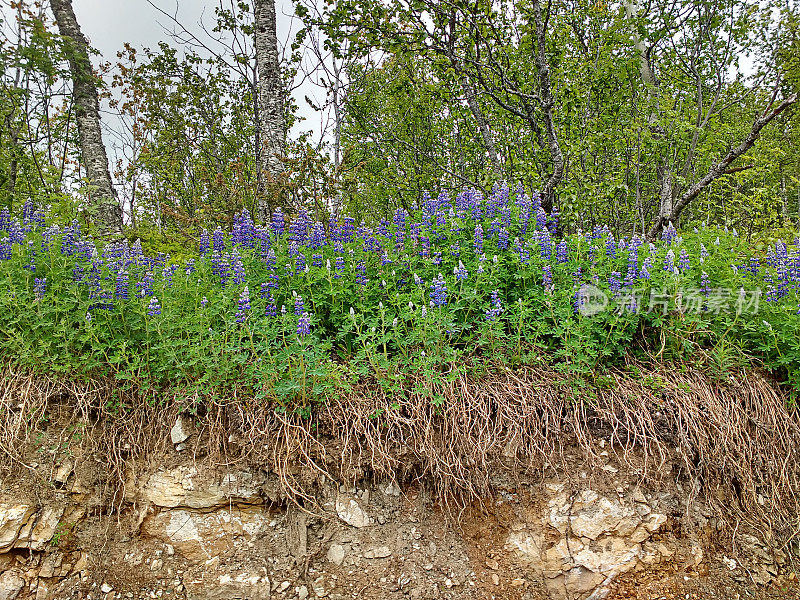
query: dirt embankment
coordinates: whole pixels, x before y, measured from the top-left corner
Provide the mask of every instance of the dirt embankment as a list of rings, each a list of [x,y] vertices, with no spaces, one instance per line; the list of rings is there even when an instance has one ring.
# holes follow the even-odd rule
[[[360,598],[466,598],[592,600],[619,598],[800,598],[795,568],[798,458],[785,452],[800,443],[798,418],[770,383],[754,374],[719,382],[665,368],[655,383],[622,377],[600,387],[581,389],[539,372],[508,373],[478,384],[453,380],[443,408],[433,408],[420,388],[397,401],[367,387],[318,411],[310,421],[237,403],[187,416],[176,403],[130,410],[123,419],[108,412],[103,384],[68,384],[6,372],[0,383],[0,422],[5,466],[0,487],[0,600],[103,598],[249,599]]]

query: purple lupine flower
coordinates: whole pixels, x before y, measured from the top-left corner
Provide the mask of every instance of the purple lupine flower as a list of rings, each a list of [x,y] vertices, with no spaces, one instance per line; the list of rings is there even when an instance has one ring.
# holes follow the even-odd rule
[[[238,214],[234,215],[234,222],[231,236],[232,246],[238,245],[249,248],[254,248],[255,230],[255,226],[248,210],[245,208]]]
[[[325,232],[324,227],[321,222],[316,221],[313,226],[310,239],[308,244],[312,249],[316,249],[321,247],[326,244],[326,236]]]
[[[499,292],[495,289],[491,294],[491,304],[490,308],[485,311],[485,316],[487,321],[493,321],[499,317],[503,312],[502,304],[499,298]]]
[[[307,239],[309,229],[311,225],[311,220],[306,210],[301,209],[296,218],[290,223],[290,239],[300,246],[305,243]]]
[[[54,237],[59,234],[60,231],[58,226],[54,225],[47,228],[42,234],[42,239],[41,246],[42,252],[46,253],[50,251],[51,244]]]
[[[622,278],[621,272],[613,271],[609,277],[608,280],[609,291],[615,296],[620,290],[622,286],[621,276]]]
[[[438,277],[434,279],[430,287],[431,290],[430,295],[432,306],[443,306],[447,304],[447,289],[445,281],[441,273],[439,273]]]
[[[676,237],[677,233],[672,222],[670,221],[667,227],[663,229],[661,237],[662,241],[664,241],[668,244],[671,244]]]
[[[238,309],[234,319],[238,323],[244,323],[247,318],[248,313],[251,309],[249,290],[248,286],[245,286],[239,296],[238,301]]]
[[[683,248],[680,253],[678,265],[678,268],[681,273],[687,272],[690,268],[690,261],[689,256],[687,250]]]
[[[221,252],[225,249],[224,238],[224,234],[220,227],[217,227],[213,233],[213,248],[215,252]]]
[[[67,256],[72,256],[76,253],[78,249],[77,245],[80,240],[80,226],[77,220],[73,220],[72,224],[65,227],[61,245],[61,254]]]
[[[466,280],[468,277],[468,273],[466,269],[461,260],[460,259],[458,267],[454,267],[454,274],[457,280]]]
[[[32,230],[33,220],[35,209],[31,198],[28,198],[23,206],[23,224],[25,232],[29,232]]]
[[[138,291],[138,295],[142,297],[149,296],[153,296],[153,291],[152,287],[154,282],[154,278],[150,272],[146,272],[142,277],[142,279],[136,283],[136,286]]]
[[[298,336],[303,337],[311,333],[310,328],[310,318],[308,312],[303,312],[298,320],[297,333]]]
[[[440,252],[435,252],[432,257],[431,261],[434,265],[439,266],[442,264],[442,253]]]
[[[392,261],[388,256],[388,252],[384,250],[383,254],[381,256],[380,263],[383,267],[384,266],[393,262]]]
[[[0,241],[0,260],[10,260],[12,257],[12,246],[10,242],[6,241]]]
[[[210,240],[208,231],[204,228],[201,233],[200,237],[199,246],[199,254],[204,255],[209,251],[210,247]]]
[[[552,252],[552,244],[549,231],[545,228],[540,231],[539,237],[539,241],[541,256],[541,258],[547,261],[551,260]]]
[[[129,300],[129,277],[127,272],[121,269],[117,274],[115,282],[115,298],[122,300]]]
[[[709,253],[703,243],[701,243],[700,248],[700,262],[703,263],[705,259],[709,256]]]
[[[366,267],[364,261],[359,261],[356,266],[357,273],[356,278],[357,283],[362,286],[366,286],[369,280],[366,276]]]
[[[273,317],[277,316],[277,309],[274,298],[271,293],[268,293],[266,298],[267,302],[265,310],[265,316],[269,317]]]
[[[11,222],[11,218],[9,210],[6,206],[0,212],[0,231],[8,231]]]
[[[616,257],[616,247],[615,240],[613,234],[609,234],[606,240],[606,255],[612,258]]]
[[[312,266],[317,267],[322,267],[323,254],[312,254]]]
[[[173,283],[173,277],[179,266],[179,265],[175,264],[166,266],[162,270],[162,275],[166,283],[167,287],[172,287]]]
[[[203,309],[205,309],[208,303],[208,300],[206,296],[203,296],[201,300],[200,304]]]
[[[28,245],[29,261],[23,268],[32,272],[32,273],[36,271],[36,249],[32,240],[28,240]]]
[[[283,213],[280,208],[276,208],[271,217],[271,225],[272,229],[275,234],[276,238],[280,238],[283,234],[285,229],[285,218]]]
[[[664,263],[663,270],[672,273],[675,269],[674,264],[675,256],[674,252],[671,248],[666,254]]]
[[[295,299],[294,306],[294,313],[297,317],[301,315],[305,312],[304,300],[301,296],[297,295]]]
[[[194,259],[189,259],[185,265],[185,275],[189,275],[195,272],[196,268],[196,260]]]
[[[515,250],[517,251],[521,264],[528,265],[530,258],[530,252],[525,246],[519,238],[515,238],[514,240]]]
[[[334,278],[339,279],[341,278],[344,272],[345,268],[345,260],[343,256],[337,256],[335,259],[335,271]]]
[[[46,291],[46,278],[34,278],[34,294],[37,300],[41,300],[44,296]]]
[[[476,254],[480,254],[483,253],[483,242],[484,244],[483,235],[483,229],[480,223],[475,226],[474,235],[474,239],[473,246]]]
[[[246,278],[246,275],[243,262],[241,256],[235,247],[230,254],[229,263],[233,276],[233,281],[235,285],[239,285],[245,282]]]
[[[161,307],[157,298],[153,296],[150,301],[148,308],[148,313],[151,317],[156,316],[161,314]]]
[[[543,266],[543,287],[548,291],[552,291],[554,287],[553,282],[552,271],[552,267],[549,263]]]
[[[301,252],[297,252],[295,259],[295,265],[294,274],[296,275],[306,270],[306,259],[305,255]]]
[[[566,240],[562,240],[557,246],[556,259],[557,263],[564,263],[568,262],[568,248]]]
[[[498,240],[497,244],[499,249],[503,250],[507,249],[509,242],[509,232],[506,227],[502,227],[498,233]]]
[[[629,250],[627,272],[626,276],[626,280],[634,280],[637,278],[638,264],[638,245],[632,245]]]
[[[542,230],[546,229],[547,222],[548,218],[547,214],[543,208],[539,207],[536,214],[536,224],[537,230]]]

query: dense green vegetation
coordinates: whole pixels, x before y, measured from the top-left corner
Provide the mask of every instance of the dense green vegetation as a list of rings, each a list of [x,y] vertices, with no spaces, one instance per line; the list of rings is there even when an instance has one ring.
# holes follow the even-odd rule
[[[797,10],[744,0],[634,3],[507,1],[502,2],[341,0],[321,4],[299,0],[294,9],[302,24],[282,65],[285,88],[266,93],[254,57],[254,8],[247,2],[221,3],[202,34],[175,23],[177,34],[149,49],[122,42],[116,64],[102,63],[93,82],[116,127],[114,174],[121,214],[112,197],[105,227],[96,219],[97,188],[76,118],[75,81],[75,49],[39,0],[0,3],[0,348],[5,362],[73,377],[112,378],[136,390],[184,389],[187,399],[229,394],[302,408],[359,382],[370,381],[400,393],[405,373],[422,372],[432,378],[547,362],[581,382],[632,359],[672,360],[722,372],[738,365],[762,365],[796,394],[800,389],[800,318],[798,314],[800,191],[797,96],[800,82]],[[298,104],[308,104],[328,126],[306,131]],[[263,107],[286,114],[265,142]],[[289,92],[298,81],[320,87],[314,99]]]
[[[246,212],[238,215],[231,234],[202,232],[198,255],[176,263],[168,255],[146,256],[138,243],[111,243],[100,248],[74,224],[61,228],[49,225],[29,204],[22,223],[5,212],[0,216],[0,349],[6,361],[37,370],[83,377],[113,377],[140,390],[185,389],[187,399],[229,394],[304,408],[359,381],[375,382],[400,394],[405,373],[422,371],[430,377],[478,376],[487,369],[546,363],[580,379],[594,377],[631,357],[674,359],[718,372],[737,365],[761,363],[795,391],[800,390],[799,240],[779,241],[757,256],[740,236],[710,227],[680,236],[670,226],[655,245],[636,236],[617,238],[606,228],[561,237],[557,219],[541,210],[539,198],[520,189],[497,188],[486,200],[477,191],[425,200],[418,211],[398,210],[391,222],[383,220],[374,228],[358,225],[349,217],[323,224],[302,213],[288,225],[278,212],[269,227],[256,227]]]

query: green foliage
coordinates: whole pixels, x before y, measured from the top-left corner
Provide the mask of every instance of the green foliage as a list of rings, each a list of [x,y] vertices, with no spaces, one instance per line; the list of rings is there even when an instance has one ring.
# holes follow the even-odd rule
[[[497,189],[484,208],[504,217],[476,217],[466,203],[480,198],[460,196],[461,208],[448,216],[449,200],[426,201],[424,212],[396,216],[398,226],[385,223],[376,231],[333,222],[328,237],[302,215],[283,236],[253,226],[246,215],[237,217],[235,235],[223,240],[221,231],[214,236],[217,249],[178,264],[163,254],[148,258],[136,243],[109,244],[100,252],[74,228],[32,232],[21,242],[12,220],[0,251],[5,256],[0,273],[0,351],[17,365],[75,377],[114,377],[123,385],[155,396],[162,388],[183,389],[187,398],[213,401],[231,395],[302,412],[361,381],[378,382],[389,393],[397,393],[406,374],[421,373],[435,382],[458,376],[479,376],[488,363],[516,366],[546,363],[581,380],[597,380],[606,368],[634,358],[662,358],[722,373],[757,359],[796,392],[800,391],[800,320],[797,291],[799,248],[781,242],[755,254],[745,239],[711,228],[651,246],[636,239],[617,240],[605,232],[567,236],[556,245],[531,215],[529,200],[519,191],[512,206],[507,190]],[[486,232],[480,245],[475,241],[477,224]]]

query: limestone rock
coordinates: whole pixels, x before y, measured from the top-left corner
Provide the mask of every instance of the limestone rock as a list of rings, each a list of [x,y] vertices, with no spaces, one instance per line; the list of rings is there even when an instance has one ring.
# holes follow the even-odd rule
[[[171,440],[174,445],[182,444],[191,437],[190,423],[188,419],[182,415],[178,415],[176,421],[171,430],[170,433]]]
[[[234,510],[221,509],[208,513],[203,513],[186,510],[167,510],[145,519],[142,525],[142,532],[172,546],[175,552],[192,561],[204,561],[216,556],[224,555],[233,548],[235,538],[252,538],[268,527],[268,518],[259,510],[250,508]]]
[[[259,504],[262,500],[260,490],[263,480],[253,473],[239,472],[226,473],[222,477],[212,472],[199,472],[197,468],[184,466],[173,469],[163,469],[152,474],[140,491],[140,500],[160,507],[173,508],[184,507],[194,509],[208,509],[218,507],[226,507],[233,503]]]
[[[25,584],[24,580],[16,570],[10,570],[0,574],[0,600],[15,600],[19,595]]]
[[[342,497],[337,499],[336,504],[336,512],[340,519],[349,525],[358,528],[362,528],[369,525],[369,517],[356,500],[348,497]]]
[[[27,524],[31,517],[35,512],[35,507],[28,504],[2,504],[0,507],[0,552],[6,552],[12,548],[17,541],[21,528]]]
[[[346,552],[344,546],[337,544],[332,544],[329,549],[327,553],[327,559],[332,563],[338,566],[341,566],[346,556]]]
[[[391,549],[387,546],[376,546],[369,548],[364,552],[363,557],[367,559],[377,559],[390,557],[392,553]]]

